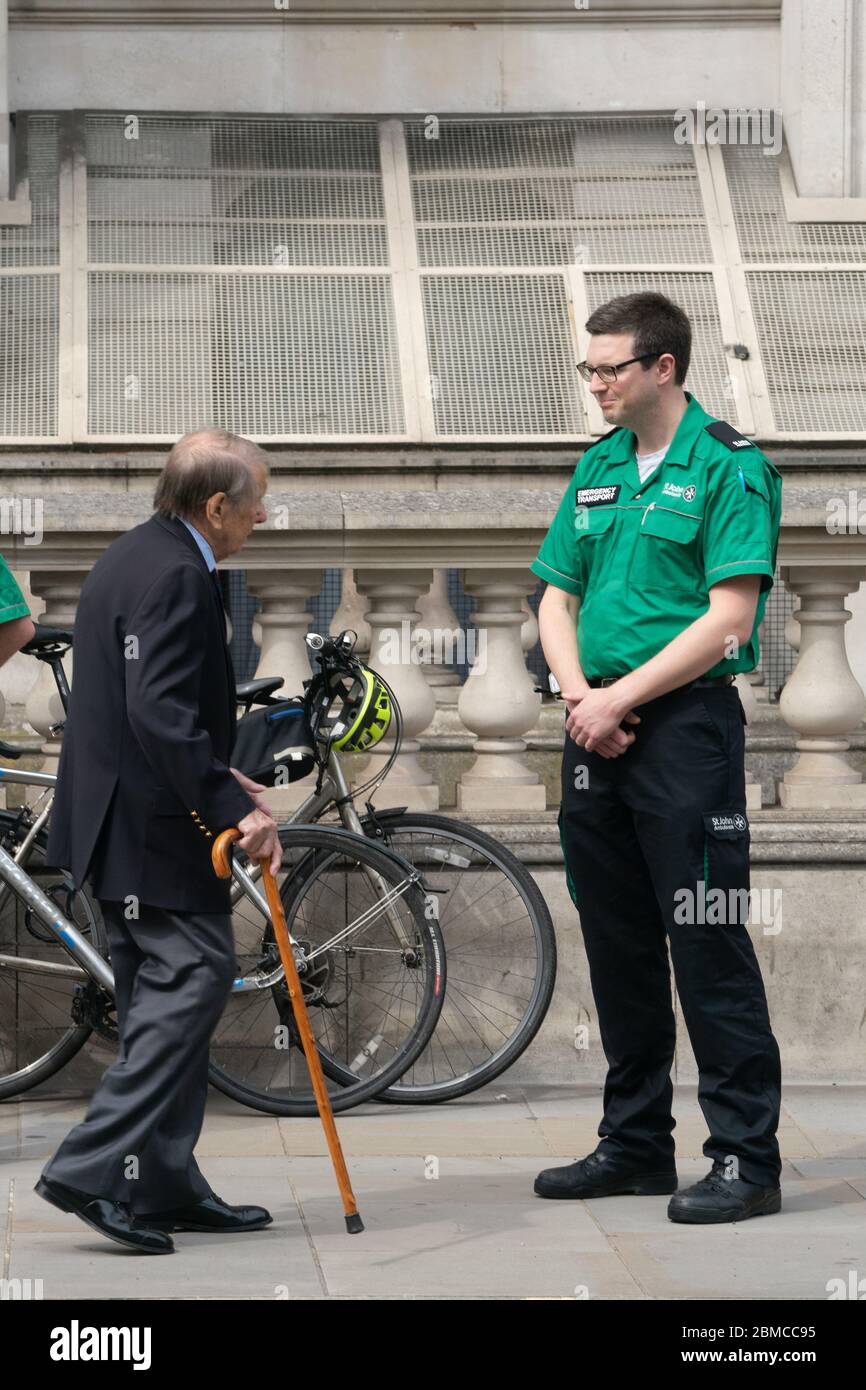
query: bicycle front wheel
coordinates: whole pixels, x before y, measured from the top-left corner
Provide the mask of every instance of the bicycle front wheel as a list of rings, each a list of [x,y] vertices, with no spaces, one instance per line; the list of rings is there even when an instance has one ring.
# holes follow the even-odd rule
[[[398,1080],[428,1044],[442,1007],[445,965],[441,934],[417,876],[409,866],[360,837],[331,827],[280,826],[283,860],[278,882],[289,932],[294,942],[305,1003],[335,1112],[367,1101]],[[314,1116],[318,1111],[271,924],[246,896],[235,905],[233,919],[239,976],[211,1042],[210,1081],[221,1091],[244,1104],[267,1113],[291,1116]]]

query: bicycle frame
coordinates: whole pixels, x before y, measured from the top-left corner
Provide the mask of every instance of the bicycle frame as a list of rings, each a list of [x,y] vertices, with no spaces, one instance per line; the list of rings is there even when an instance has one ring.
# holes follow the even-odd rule
[[[0,970],[61,976],[81,981],[91,977],[114,997],[114,979],[111,967],[23,870],[34,842],[50,816],[57,775],[0,766],[0,782],[40,787],[51,793],[12,856],[0,847],[0,911],[11,894],[18,896],[55,935],[76,964],[57,963],[0,954]],[[398,949],[407,951],[412,947],[399,918],[391,910],[394,904],[421,876],[414,872],[398,887],[390,890],[376,872],[365,867],[364,872],[376,894],[376,904],[362,912],[358,919],[306,956],[289,934],[290,945],[297,950],[299,971],[305,973],[308,963],[369,923],[379,912],[386,911]],[[350,797],[349,787],[337,754],[332,752],[319,789],[313,792],[286,823],[291,824],[312,824],[331,803],[336,800],[344,828],[361,836],[364,830]],[[271,921],[268,903],[256,884],[262,875],[259,862],[246,868],[232,855],[231,907],[235,907],[244,896],[257,907],[266,921]],[[272,972],[237,978],[232,982],[232,993],[270,988],[284,977],[281,962]],[[68,703],[69,689],[60,655],[42,658],[50,664],[65,709]]]
[[[24,871],[22,863],[39,830],[46,821],[51,808],[52,796],[29,830],[14,857],[0,846],[0,907],[10,892],[20,898],[56,937],[77,964],[67,964],[0,954],[0,970],[66,977],[84,982],[89,976],[114,997],[114,977],[110,965],[65,917]],[[352,922],[307,956],[290,936],[291,945],[297,949],[299,969],[304,974],[310,962],[365,926],[383,911],[387,913],[399,947],[408,950],[411,945],[391,910],[395,902],[414,884],[420,881],[420,875],[412,873],[397,887],[389,889],[376,872],[364,870],[372,880],[378,896],[374,905],[366,909]],[[232,862],[231,907],[245,897],[252,901],[269,921],[270,914],[266,900],[255,884],[262,874],[258,863],[249,871],[234,856]],[[318,805],[317,814],[328,805],[333,795],[347,795],[348,789],[342,770],[337,766],[335,779],[325,777],[321,793],[310,796],[289,823],[304,823],[308,806]],[[232,982],[231,993],[237,993],[270,988],[284,978],[283,966],[280,962],[271,972],[238,977]],[[2,781],[52,788],[56,785],[56,775],[0,768]],[[360,820],[350,805],[350,816],[360,829]]]
[[[110,966],[100,954],[66,918],[6,851],[0,847],[0,877],[57,937],[70,955],[80,962],[80,966],[0,955],[0,970],[10,969],[31,973],[65,976],[83,981],[89,976],[114,995],[114,978]]]
[[[349,786],[338,754],[332,750],[320,784],[284,824],[313,824],[332,802],[336,802],[344,829],[363,836],[363,826],[352,801]],[[238,869],[231,891],[231,900],[233,908],[243,895],[250,899],[268,919],[269,915],[266,901],[255,884],[261,876],[261,866],[257,863],[248,870]],[[399,948],[405,950],[410,948],[401,920],[389,911],[388,915],[393,935]],[[383,882],[374,871],[365,869],[365,874],[382,902],[387,903],[388,895]],[[306,959],[311,960],[325,948],[319,948]]]
[[[46,803],[42,810],[34,819],[25,837],[18,846],[12,858],[15,863],[22,867],[27,863],[31,847],[40,831],[46,824],[53,804],[56,775],[4,767],[0,767],[0,781],[10,784],[29,785],[41,787],[50,792]],[[0,892],[0,912],[10,894],[13,890],[7,882],[3,882]]]

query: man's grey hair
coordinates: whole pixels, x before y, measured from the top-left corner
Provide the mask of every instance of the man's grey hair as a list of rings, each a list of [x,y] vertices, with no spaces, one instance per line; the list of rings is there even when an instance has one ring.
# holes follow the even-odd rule
[[[208,498],[222,491],[232,505],[250,504],[256,496],[256,480],[252,465],[260,465],[267,474],[269,461],[266,452],[250,440],[218,428],[205,428],[186,434],[173,445],[157,483],[154,496],[154,507],[158,514],[166,518],[177,517],[191,521],[204,511]]]

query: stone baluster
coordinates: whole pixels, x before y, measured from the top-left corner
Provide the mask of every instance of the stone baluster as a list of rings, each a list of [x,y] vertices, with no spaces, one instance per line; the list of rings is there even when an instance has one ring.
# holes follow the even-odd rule
[[[522,602],[536,581],[528,570],[518,567],[496,570],[467,570],[463,586],[479,599],[475,619],[480,639],[478,653],[459,697],[458,712],[465,726],[479,736],[474,747],[476,762],[462,777],[457,790],[457,809],[473,815],[492,810],[536,810],[546,808],[545,786],[526,764],[526,743],[521,736],[534,726],[539,716],[541,699],[528,680],[520,632],[527,620]]]
[[[436,569],[433,573],[433,582],[427,592],[419,597],[416,606],[419,616],[418,630],[426,635],[426,645],[430,660],[421,659],[425,677],[434,694],[437,706],[457,704],[460,690],[460,677],[450,668],[458,657],[465,637],[448,596],[447,583],[447,569]]]
[[[44,601],[45,607],[37,621],[46,626],[73,629],[81,590],[88,573],[86,569],[30,571],[30,590]],[[65,720],[65,713],[51,669],[45,663],[39,662],[37,676],[25,702],[26,719],[42,739],[45,759],[43,771],[55,774],[60,752],[60,740],[50,737],[50,727]],[[74,647],[64,658],[63,664],[68,684],[72,686]],[[28,798],[32,789],[28,789]]]
[[[367,615],[371,631],[370,665],[379,672],[393,689],[399,703],[403,719],[402,750],[388,775],[371,800],[377,805],[405,805],[414,810],[436,810],[439,804],[439,790],[431,775],[422,765],[418,756],[420,745],[416,736],[429,726],[435,714],[435,699],[418,659],[411,631],[418,617],[417,601],[429,588],[434,574],[429,569],[395,570],[369,568],[356,571],[357,589],[369,599]],[[376,747],[363,774],[364,782],[382,768],[394,745],[390,735]]]
[[[311,616],[307,607],[307,600],[320,592],[322,571],[301,569],[252,569],[247,572],[247,589],[258,601],[259,609],[253,621],[253,638],[261,648],[255,678],[281,675],[285,681],[278,694],[283,698],[302,694],[302,681],[310,678],[311,670],[304,638],[311,629]]]
[[[521,628],[521,645],[524,656],[524,662],[539,640],[539,628],[537,618],[528,601],[528,597],[524,597],[521,607],[524,615],[524,621]],[[525,663],[524,667],[531,691],[534,690],[537,683],[537,678]]]
[[[259,608],[252,624],[253,636],[261,651],[255,675],[256,679],[281,675],[285,684],[275,693],[279,698],[303,695],[303,682],[311,677],[311,667],[304,638],[311,629],[311,616],[307,608],[307,600],[320,592],[322,571],[310,569],[248,569],[246,576],[247,591],[257,599]],[[269,789],[266,803],[278,817],[289,815],[308,797],[315,784],[315,772],[299,781]]]
[[[369,655],[371,639],[370,626],[366,619],[367,599],[358,592],[352,567],[344,567],[342,572],[341,601],[330,623],[329,634],[335,637],[343,630],[355,630],[358,639],[354,649],[356,655],[367,657]]]
[[[866,567],[855,564],[793,564],[782,568],[783,579],[789,589],[799,596],[800,604],[794,615],[800,626],[799,658],[779,700],[782,717],[799,735],[796,745],[799,755],[796,765],[789,769],[779,787],[781,806],[794,809],[866,808],[866,785],[848,758],[849,742],[846,735],[858,727],[866,712],[866,696],[851,671],[845,646],[845,625],[852,615],[844,606],[844,600],[866,577]]]
[[[801,640],[801,631],[799,621],[799,605],[797,601],[787,617],[784,627],[784,635],[785,639],[795,652],[799,652]]]

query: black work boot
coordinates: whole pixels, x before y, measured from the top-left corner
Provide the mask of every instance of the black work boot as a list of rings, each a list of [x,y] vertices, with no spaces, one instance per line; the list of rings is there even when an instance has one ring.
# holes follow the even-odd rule
[[[710,1172],[696,1184],[676,1192],[668,1206],[668,1216],[674,1222],[698,1224],[714,1224],[740,1221],[753,1216],[777,1213],[781,1207],[781,1190],[779,1186],[765,1186],[742,1179],[726,1176],[726,1164],[716,1159]]]
[[[660,1195],[675,1192],[677,1188],[677,1174],[674,1166],[658,1168],[599,1148],[588,1156],[570,1165],[544,1170],[537,1177],[534,1187],[535,1193],[546,1198],[581,1199],[625,1194],[644,1195]]]

